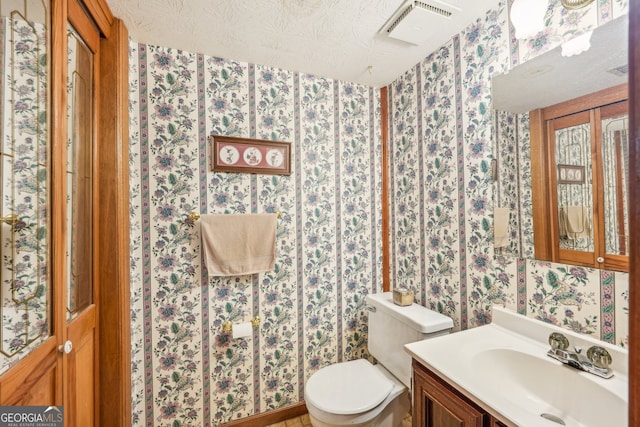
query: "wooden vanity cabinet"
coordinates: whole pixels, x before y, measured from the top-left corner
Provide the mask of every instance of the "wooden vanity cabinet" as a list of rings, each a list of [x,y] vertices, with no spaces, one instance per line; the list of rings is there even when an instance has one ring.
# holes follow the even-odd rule
[[[488,411],[479,406],[466,397],[456,389],[415,360],[413,360],[413,411],[412,415],[413,427],[508,427],[490,415]]]

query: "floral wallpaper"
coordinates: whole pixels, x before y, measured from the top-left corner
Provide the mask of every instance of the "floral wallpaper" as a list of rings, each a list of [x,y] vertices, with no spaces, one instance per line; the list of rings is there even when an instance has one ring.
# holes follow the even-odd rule
[[[216,425],[302,401],[304,382],[316,370],[329,363],[368,356],[364,295],[381,291],[381,172],[380,99],[378,89],[301,73],[130,42],[131,254],[133,425]],[[490,89],[490,78],[557,45],[561,40],[626,13],[626,0],[600,0],[584,11],[566,12],[553,0],[547,14],[547,29],[531,40],[516,41],[508,21],[508,4],[503,1],[389,85],[391,263],[392,285],[412,287],[419,303],[453,317],[457,330],[489,323],[492,304],[501,304],[533,317],[625,346],[627,339],[628,275],[493,254],[493,207],[496,202],[519,207],[530,205],[529,158],[525,144],[517,153],[509,142],[495,148]],[[275,270],[250,276],[209,279],[201,257],[199,224],[188,219],[190,213],[258,213],[279,211]],[[210,149],[207,140],[211,133],[292,142],[291,176],[214,173],[209,170]],[[519,163],[515,182],[492,183],[490,168],[494,154],[509,156]],[[247,338],[235,339],[222,331],[222,323],[247,321],[255,316],[262,318],[260,328]],[[531,218],[524,213],[512,225],[520,253],[529,251]]]
[[[452,316],[457,330],[490,323],[492,304],[500,304],[532,317],[625,346],[628,339],[628,274],[618,273],[532,260],[532,231],[530,153],[527,145],[528,128],[526,115],[494,115],[491,106],[490,79],[518,64],[545,52],[576,35],[627,13],[628,3],[623,0],[599,0],[589,8],[570,12],[561,7],[559,0],[551,0],[546,17],[546,29],[530,40],[517,41],[508,19],[509,3],[502,1],[495,10],[489,11],[390,85],[391,179],[391,235],[392,285],[413,288],[421,304]],[[493,252],[493,206],[512,208],[509,230],[512,246]],[[503,158],[512,163],[513,168],[499,171],[498,181],[492,182],[491,158]],[[494,134],[499,142],[494,146]]]
[[[215,425],[298,402],[302,399],[305,380],[320,367],[343,360],[367,357],[365,295],[381,291],[381,168],[380,97],[377,89],[310,75],[132,42],[130,46],[131,224],[133,425]],[[277,232],[275,270],[248,276],[209,278],[202,262],[199,224],[188,219],[190,213],[259,213],[281,211]],[[291,176],[258,175],[210,172],[208,136],[218,134],[291,142]],[[221,329],[224,322],[246,322],[259,315],[262,325],[250,337],[235,339]]]
[[[47,222],[47,121],[47,68],[41,64],[47,64],[47,51],[46,47],[47,31],[45,25],[25,21],[21,14],[16,13],[8,17],[0,17],[0,72],[2,84],[0,91],[0,102],[3,107],[0,113],[0,133],[1,137],[0,154],[0,177],[2,181],[1,204],[1,216],[16,215],[16,220],[0,223],[0,248],[2,259],[0,270],[0,311],[2,322],[0,333],[0,373],[4,372],[19,361],[48,336],[47,265],[48,254],[46,226]]]
[[[502,111],[493,110],[493,156],[495,160],[496,176],[492,181],[493,199],[493,207],[501,207],[508,208],[509,212],[508,236],[509,243],[507,247],[494,249],[496,257],[513,256],[529,259],[534,258],[534,249],[532,203],[531,172],[529,119],[529,113],[518,114]]]

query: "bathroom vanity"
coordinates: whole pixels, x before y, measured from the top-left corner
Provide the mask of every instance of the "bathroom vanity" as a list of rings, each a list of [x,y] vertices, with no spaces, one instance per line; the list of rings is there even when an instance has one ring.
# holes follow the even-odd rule
[[[550,427],[563,425],[568,427],[627,426],[628,397],[628,352],[624,349],[578,333],[523,316],[500,307],[494,307],[492,324],[428,340],[405,345],[405,350],[413,357],[413,425],[440,427],[503,426]],[[612,376],[607,379],[577,367],[579,361],[590,369],[586,356],[593,348],[604,349],[610,355],[611,362],[606,369]],[[562,334],[565,339],[561,351],[556,351],[556,340],[549,340],[550,334]],[[572,355],[565,360],[554,357],[557,353]]]
[[[459,390],[414,359],[413,364],[413,426],[436,427],[454,426],[463,427],[482,427],[488,425],[492,427],[503,427],[509,425],[500,421],[486,409],[476,403]]]

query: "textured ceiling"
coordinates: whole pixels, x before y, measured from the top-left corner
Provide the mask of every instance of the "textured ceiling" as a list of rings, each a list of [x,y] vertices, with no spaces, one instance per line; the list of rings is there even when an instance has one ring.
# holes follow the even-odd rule
[[[406,0],[106,0],[114,15],[124,21],[134,41],[257,64],[271,66],[379,87],[388,84],[490,9],[498,4],[499,0],[446,0],[446,4],[460,9],[449,18],[437,18],[441,22],[431,33],[427,42],[415,45],[389,38],[379,32]],[[437,6],[441,0],[422,0]]]
[[[611,73],[612,68],[623,67],[628,63],[628,16],[624,15],[595,29],[591,39],[591,46],[588,51],[577,56],[561,57],[561,46],[511,69],[508,73],[494,77],[492,83],[493,104],[496,109],[518,113],[527,112],[537,108],[542,108],[621,84],[627,83],[629,75]]]

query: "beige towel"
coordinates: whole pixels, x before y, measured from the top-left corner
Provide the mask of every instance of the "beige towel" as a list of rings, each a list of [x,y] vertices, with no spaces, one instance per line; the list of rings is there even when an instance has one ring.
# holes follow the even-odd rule
[[[201,235],[206,265],[209,276],[227,276],[244,275],[273,270],[275,263],[275,247],[277,214],[227,214],[223,215],[207,214],[201,216]]]
[[[587,238],[591,237],[591,223],[589,213],[589,209],[586,207],[581,205],[579,206],[568,206],[560,207],[558,220],[559,222],[559,227],[560,237],[574,240],[580,238]]]
[[[498,248],[507,247],[509,244],[509,229],[510,209],[503,207],[494,207],[494,248]]]

